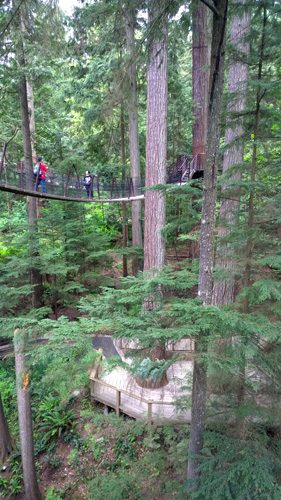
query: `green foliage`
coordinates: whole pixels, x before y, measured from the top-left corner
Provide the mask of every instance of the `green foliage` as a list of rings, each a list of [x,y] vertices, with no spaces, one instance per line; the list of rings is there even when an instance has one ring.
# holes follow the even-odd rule
[[[133,374],[137,377],[144,380],[149,379],[153,381],[160,380],[166,371],[169,366],[171,365],[172,361],[162,360],[157,360],[153,361],[149,358],[145,358],[136,362],[132,369]]]
[[[46,500],[62,500],[62,497],[57,493],[55,488],[53,487],[49,488],[48,488],[46,496]]]
[[[3,498],[8,498],[13,497],[20,493],[22,489],[22,471],[20,461],[20,456],[18,452],[15,452],[10,458],[9,463],[8,474],[5,478],[5,474],[0,474],[0,494],[3,495]]]
[[[14,373],[14,365],[13,360],[9,359],[1,362],[0,369],[0,392],[2,400],[4,407],[5,415],[9,424],[10,431],[13,436],[17,431],[18,422],[17,419],[16,392],[16,387]]]
[[[61,463],[62,463],[61,458],[57,455],[55,455],[52,453],[48,454],[44,457],[44,463],[45,463],[49,466],[55,469],[60,467]]]
[[[42,436],[42,441],[45,446],[54,440],[58,440],[63,434],[68,433],[76,426],[75,416],[73,411],[60,403],[60,402],[55,396],[46,396],[42,402],[39,405],[36,417],[38,431]]]
[[[0,494],[3,495],[2,498],[9,498],[16,495],[20,493],[22,488],[22,478],[20,474],[19,473],[18,478],[14,473],[13,476],[7,479],[0,476]]]
[[[124,475],[124,472],[118,473],[109,472],[106,476],[98,476],[91,481],[89,486],[90,492],[90,498],[94,500],[102,500],[105,498],[110,498],[113,500],[123,500],[124,498],[132,500],[143,499],[140,488],[136,482],[136,478],[129,475]]]
[[[280,452],[275,448],[269,447],[269,440],[264,434],[254,434],[251,439],[244,441],[228,437],[224,434],[220,434],[212,432],[206,434],[206,439],[200,469],[202,474],[198,490],[190,497],[195,499],[218,500],[224,499],[231,500],[241,498],[249,500],[257,498],[267,500],[280,498],[281,490],[276,478],[280,474],[281,460]]]
[[[88,333],[110,331],[121,337],[136,339],[149,351],[155,344],[187,338],[204,339],[204,353],[197,353],[197,359],[208,367],[209,380],[223,395],[212,398],[207,411],[212,415],[224,412],[224,418],[244,418],[252,433],[253,422],[280,424],[279,412],[281,351],[280,226],[280,90],[278,86],[280,75],[280,14],[277,1],[253,4],[250,35],[252,52],[246,57],[250,73],[244,117],[244,161],[221,178],[220,185],[229,184],[220,194],[221,198],[240,199],[240,210],[235,225],[223,240],[235,265],[231,271],[217,268],[215,279],[235,279],[238,291],[236,303],[225,308],[203,307],[197,298],[198,262],[187,258],[182,266],[175,262],[154,277],[144,275],[117,282],[111,267],[120,272],[120,250],[117,243],[122,223],[121,210],[115,205],[89,205],[49,202],[40,210],[37,257],[31,263],[28,251],[29,237],[25,202],[5,193],[0,196],[0,315],[1,336],[11,336],[14,327],[26,327],[31,339],[38,336],[48,337],[49,344],[29,346],[28,357],[32,371],[32,391],[37,451],[54,446],[60,435],[75,448],[69,460],[75,464],[81,450],[87,450],[109,472],[95,477],[91,486],[93,498],[112,498],[112,490],[117,498],[142,498],[148,481],[155,499],[185,495],[180,489],[185,473],[187,435],[175,429],[166,428],[148,434],[113,416],[94,415],[92,421],[106,433],[109,424],[121,428],[114,440],[115,462],[105,459],[107,443],[96,436],[85,443],[76,433],[74,415],[67,405],[72,391],[88,384],[88,369],[95,357]],[[45,156],[52,171],[80,174],[88,168],[107,181],[122,174],[120,120],[120,110],[122,105],[127,132],[127,59],[124,47],[124,27],[119,3],[99,1],[80,6],[71,21],[73,36],[65,40],[65,25],[53,2],[28,2],[30,28],[23,38],[26,49],[26,73],[33,84],[36,109],[36,150]],[[242,443],[226,434],[208,433],[201,466],[202,480],[194,498],[219,499],[273,499],[281,496],[277,479],[280,474],[279,447],[257,432]],[[170,19],[169,39],[168,163],[173,162],[179,153],[190,153],[192,130],[192,96],[190,39],[190,13],[187,9],[180,19]],[[199,180],[191,184],[166,188],[167,224],[163,232],[168,246],[168,256],[191,255],[191,245],[198,241],[202,188]],[[17,40],[16,17],[11,17],[11,1],[0,6],[0,32],[11,21],[1,40],[0,91],[1,140],[6,143],[20,124],[17,87],[20,76],[15,51]],[[140,9],[136,24],[141,167],[145,164],[146,69],[145,65],[147,28]],[[13,363],[6,359],[0,366],[0,390],[12,432],[17,437],[14,372]],[[31,310],[30,264],[40,268],[44,290],[44,309]],[[131,367],[139,378],[159,378],[170,363],[149,361],[146,354]],[[78,302],[84,317],[77,321],[42,319],[52,312],[56,319],[63,307],[76,308]],[[1,486],[6,496],[18,494],[20,482],[16,464],[10,483],[1,477]],[[9,145],[7,156],[12,163],[22,158],[22,135],[20,131]],[[264,7],[267,15],[261,76],[257,78],[262,38],[261,21]],[[246,365],[245,400],[237,407],[237,391]],[[146,311],[142,304],[151,296],[158,305],[153,311]],[[249,195],[253,195],[253,223],[249,224]],[[175,15],[179,2],[170,2],[169,12]],[[52,488],[47,494],[48,500],[59,500]],[[222,356],[213,346],[227,344]],[[144,457],[138,452],[139,440],[145,450]],[[245,281],[246,267],[250,268],[250,280]],[[127,150],[126,175],[130,169]],[[129,246],[125,254],[130,258],[132,250]],[[245,252],[250,247],[251,251],[245,262]],[[261,396],[266,397],[266,404],[260,404]],[[254,113],[258,102],[259,116]]]
[[[80,461],[79,457],[79,453],[77,449],[72,449],[69,454],[68,457],[67,462],[68,460],[68,464],[74,467],[80,466],[79,465]]]

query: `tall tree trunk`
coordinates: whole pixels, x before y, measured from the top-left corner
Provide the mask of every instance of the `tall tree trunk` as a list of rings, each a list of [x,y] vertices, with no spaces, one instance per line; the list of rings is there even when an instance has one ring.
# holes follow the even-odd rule
[[[136,57],[135,38],[134,34],[135,28],[135,8],[127,1],[124,7],[126,35],[126,42],[128,57],[128,69],[127,69],[129,85],[129,90],[127,99],[128,105],[129,127],[130,170],[130,174],[135,188],[139,188],[140,184],[140,169],[139,146],[138,115],[138,100],[137,93],[136,70]],[[132,201],[132,243],[133,247],[142,247],[143,242],[142,233],[141,217],[142,209],[141,200]],[[144,267],[142,261],[139,257],[135,256],[132,261],[132,270],[134,276]]]
[[[257,79],[259,83],[256,95],[256,101],[254,119],[252,156],[250,170],[250,178],[251,184],[248,202],[247,231],[247,236],[245,248],[245,260],[244,281],[244,285],[247,289],[250,287],[252,278],[252,265],[254,241],[253,235],[255,204],[255,187],[257,167],[257,150],[260,115],[260,109],[262,97],[262,90],[260,84],[262,77],[262,72],[264,59],[265,41],[267,18],[266,6],[263,6],[262,11],[263,16],[262,21],[262,29],[261,38],[259,59]],[[242,351],[237,396],[238,409],[244,404],[245,399],[246,360]],[[238,435],[241,439],[245,439],[247,430],[246,425],[246,420],[243,414],[243,411],[241,415],[238,413],[236,425]],[[246,296],[243,305],[243,310],[246,314],[250,312],[248,295]]]
[[[27,85],[26,77],[24,73],[26,65],[23,40],[21,40],[18,46],[18,57],[19,65],[23,73],[20,79],[19,91],[22,126],[23,141],[25,165],[25,169],[27,181],[27,188],[33,190],[34,177],[33,172],[32,149],[30,127],[30,120],[28,108]],[[27,197],[27,207],[29,224],[30,246],[30,258],[31,262],[30,271],[30,282],[33,287],[32,300],[33,307],[40,307],[42,304],[42,278],[38,266],[39,259],[38,240],[37,215],[37,202],[35,197]],[[19,24],[23,39],[25,34],[24,30],[24,23],[22,20],[22,12],[20,14]]]
[[[214,233],[215,217],[216,183],[219,150],[220,128],[221,105],[223,89],[224,63],[224,50],[227,14],[228,0],[217,0],[215,4],[218,14],[214,14],[212,34],[210,78],[208,104],[207,137],[206,159],[204,169],[203,201],[200,240],[200,256],[199,277],[198,296],[205,306],[211,304],[212,297],[214,250]],[[187,474],[191,484],[191,488],[196,488],[199,476],[199,455],[203,446],[207,390],[207,368],[205,362],[200,359],[200,354],[207,350],[207,340],[203,335],[196,340],[194,361],[192,395],[191,428],[189,443],[188,469]]]
[[[30,79],[26,79],[27,94],[28,108],[29,115],[30,129],[30,133],[32,152],[32,157],[33,165],[36,161],[36,157],[35,140],[35,115],[34,102],[33,89],[33,85]]]
[[[31,79],[26,77],[26,89],[27,93],[28,109],[30,129],[30,137],[31,141],[32,153],[33,163],[36,159],[35,144],[35,113],[34,104],[33,89],[33,85]],[[20,26],[23,37],[28,36],[31,32],[32,29],[31,22],[28,10],[28,4],[24,3],[21,7],[20,12]],[[23,45],[24,48],[24,42]]]
[[[243,140],[244,132],[243,119],[242,115],[246,107],[246,89],[248,77],[248,66],[247,57],[249,53],[249,42],[245,39],[248,35],[250,26],[250,16],[249,11],[245,10],[233,15],[231,26],[230,41],[235,51],[234,56],[234,60],[230,63],[228,77],[228,87],[229,99],[227,107],[227,126],[225,134],[225,142],[226,150],[224,154],[223,165],[223,173],[225,174],[230,168],[243,162],[244,149]],[[229,273],[225,279],[215,281],[213,289],[213,304],[220,305],[224,305],[232,303],[235,297],[235,286],[234,271],[235,263],[232,245],[218,241],[216,264],[217,267]],[[240,205],[238,193],[227,198],[227,191],[229,188],[229,180],[222,186],[222,195],[226,195],[222,200],[220,210],[220,225],[218,229],[218,238],[226,238],[231,231],[237,220]],[[230,182],[241,179],[241,173],[238,172],[230,176]],[[245,0],[236,0],[235,3],[239,9],[245,4]]]
[[[0,395],[0,464],[1,464],[6,460],[8,456],[11,452],[13,448],[13,445],[9,430],[7,421],[5,415],[2,401],[1,394]]]
[[[41,500],[41,494],[38,485],[36,475],[34,455],[31,408],[30,389],[30,374],[26,364],[25,353],[25,333],[20,330],[15,330],[14,335],[15,364],[16,370],[17,399],[18,409],[18,415],[20,439],[24,484],[26,496],[27,500]]]
[[[166,160],[167,138],[167,42],[168,22],[165,10],[166,2],[159,0],[149,0],[149,22],[152,27],[152,37],[149,41],[149,55],[147,79],[147,121],[146,144],[146,177],[145,184],[146,188],[166,182]],[[165,222],[165,200],[164,193],[159,190],[148,190],[145,195],[145,220],[144,243],[144,271],[158,271],[164,266],[165,252],[165,244],[162,233]]]
[[[40,307],[42,304],[42,278],[38,266],[39,259],[38,238],[37,215],[37,211],[36,198],[32,197],[27,197],[27,204],[29,227],[29,234],[30,256],[31,263],[30,268],[30,282],[33,287],[32,302],[33,307]],[[29,121],[27,96],[26,83],[26,79],[22,75],[20,85],[20,98],[22,122],[22,129],[24,145],[24,150],[25,166],[28,188],[32,190],[33,188],[33,175],[32,152],[30,136]]]
[[[126,172],[126,163],[125,140],[125,126],[124,109],[123,102],[121,103],[120,124],[121,151],[122,173],[122,196],[126,195],[125,194]],[[126,202],[122,202],[122,245],[126,252],[128,242],[128,219],[127,206]],[[128,262],[127,253],[123,253],[123,258],[122,256],[123,264],[123,277],[128,276]]]
[[[192,46],[192,88],[193,110],[192,146],[192,155],[201,154],[205,154],[206,150],[207,128],[207,110],[210,58],[208,28],[208,8],[199,0],[194,0],[192,7],[192,31],[193,35]]]
[[[146,179],[145,184],[146,188],[161,184],[165,184],[166,180],[167,121],[167,63],[168,41],[168,18],[166,10],[167,6],[166,1],[156,0],[149,0],[149,17],[150,35],[148,51],[149,55],[147,77],[147,120],[146,143]],[[145,195],[145,219],[144,242],[144,270],[151,276],[158,273],[164,266],[165,258],[165,243],[162,233],[165,222],[165,197],[163,192],[159,190],[148,190]],[[165,359],[165,342],[156,342],[150,354],[151,359]],[[148,311],[158,308],[158,302],[156,294],[146,298],[144,302],[144,308]],[[165,374],[162,380],[162,385],[168,382]],[[161,289],[157,292],[161,295]]]

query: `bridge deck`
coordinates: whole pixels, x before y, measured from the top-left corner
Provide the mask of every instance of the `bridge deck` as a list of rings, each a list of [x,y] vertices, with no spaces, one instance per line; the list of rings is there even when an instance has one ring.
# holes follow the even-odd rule
[[[133,196],[126,197],[108,198],[101,198],[95,197],[92,199],[68,196],[58,195],[60,194],[42,193],[42,192],[25,189],[10,185],[0,183],[0,191],[10,192],[21,195],[30,196],[38,198],[70,202],[97,203],[101,203],[124,202],[130,202],[136,200],[144,200],[144,194]]]

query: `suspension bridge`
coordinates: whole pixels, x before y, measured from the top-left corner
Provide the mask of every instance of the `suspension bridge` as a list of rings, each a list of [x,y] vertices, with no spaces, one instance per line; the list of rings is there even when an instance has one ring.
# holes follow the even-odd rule
[[[40,185],[36,186],[32,173],[26,172],[23,161],[15,165],[1,165],[0,172],[0,191],[10,192],[15,194],[53,200],[89,203],[98,202],[102,203],[123,202],[128,202],[144,199],[145,193],[145,185],[143,179],[136,179],[129,177],[121,181],[113,176],[109,182],[101,181],[96,174],[93,178],[93,198],[87,199],[83,183],[83,177],[70,175],[60,175],[53,173],[50,169],[46,181],[46,193],[40,192]],[[168,168],[167,177],[167,184],[184,184],[189,180],[203,176],[202,161],[202,155],[199,154],[193,157],[186,155],[179,156],[175,162]]]

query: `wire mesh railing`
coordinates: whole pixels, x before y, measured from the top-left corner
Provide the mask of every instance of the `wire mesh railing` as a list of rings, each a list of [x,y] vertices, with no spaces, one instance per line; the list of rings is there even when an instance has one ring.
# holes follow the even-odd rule
[[[0,189],[12,191],[22,194],[29,194],[50,197],[57,197],[60,199],[65,199],[114,200],[120,200],[138,197],[144,194],[145,188],[143,179],[127,177],[121,180],[114,176],[110,180],[100,179],[97,175],[93,175],[93,181],[90,187],[84,186],[84,177],[78,175],[62,174],[58,174],[49,169],[44,182],[31,171],[27,171],[24,166],[24,162],[21,161],[16,164],[8,164],[1,161],[0,166]],[[193,158],[183,154],[171,167],[168,172],[167,179],[167,184],[182,184],[186,182],[194,176],[196,172],[201,173],[203,165],[201,155],[195,155]]]
[[[54,173],[50,170],[47,173],[45,183],[32,173],[26,172],[21,161],[18,165],[7,165],[0,170],[0,186],[14,187],[22,191],[30,191],[42,193],[42,188],[44,193],[59,197],[80,199],[84,198],[93,199],[105,199],[126,198],[135,197],[143,194],[144,188],[141,179],[134,179],[129,177],[121,181],[114,176],[110,181],[100,180],[98,176],[94,174],[92,183],[87,190],[84,181],[84,177],[77,175],[71,175],[65,174],[61,175]]]

